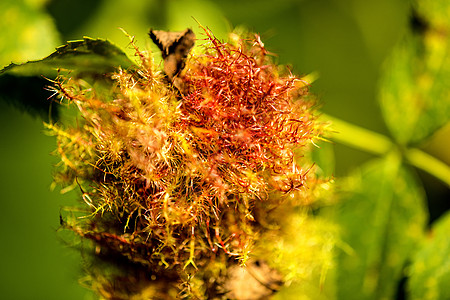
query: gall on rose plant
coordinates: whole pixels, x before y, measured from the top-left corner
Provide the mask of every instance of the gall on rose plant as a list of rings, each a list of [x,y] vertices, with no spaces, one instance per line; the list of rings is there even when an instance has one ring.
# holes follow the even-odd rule
[[[50,132],[57,137],[57,153],[61,159],[55,177],[55,183],[81,191],[81,207],[63,212],[61,220],[63,227],[92,242],[84,244],[86,249],[92,249],[92,259],[86,264],[87,282],[104,299],[223,299],[228,298],[245,299],[242,290],[249,290],[250,286],[238,287],[238,272],[252,268],[251,278],[263,264],[267,269],[256,282],[261,286],[251,299],[266,297],[282,286],[299,279],[313,278],[314,270],[322,275],[331,262],[330,247],[332,243],[323,226],[307,213],[309,207],[316,202],[318,188],[327,183],[315,175],[316,168],[310,157],[314,139],[319,139],[323,128],[314,115],[315,101],[309,96],[307,83],[274,63],[258,36],[239,37],[234,33],[228,43],[221,42],[206,29],[204,38],[196,41],[200,44],[185,62],[186,66],[173,85],[158,68],[150,54],[135,47],[138,67],[118,70],[112,77],[114,84],[110,90],[98,89],[79,79],[67,77],[56,80],[54,86],[62,102],[76,107],[80,115],[73,127],[47,123]]]

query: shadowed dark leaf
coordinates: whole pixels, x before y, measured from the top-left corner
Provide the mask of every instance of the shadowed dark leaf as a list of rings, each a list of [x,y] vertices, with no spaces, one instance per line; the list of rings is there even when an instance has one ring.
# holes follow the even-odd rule
[[[115,71],[119,67],[126,69],[134,65],[132,61],[127,57],[123,51],[108,41],[99,39],[93,39],[85,37],[83,40],[69,42],[65,45],[57,48],[55,52],[41,60],[32,61],[22,64],[11,64],[0,71],[0,99],[16,106],[33,114],[36,114],[44,118],[49,115],[49,110],[50,102],[48,98],[52,93],[45,91],[45,87],[51,84],[46,78],[53,79],[60,75],[70,74],[71,77],[81,78],[91,83],[106,85],[111,84],[110,73]],[[57,114],[56,105],[55,108],[51,113],[54,118]]]

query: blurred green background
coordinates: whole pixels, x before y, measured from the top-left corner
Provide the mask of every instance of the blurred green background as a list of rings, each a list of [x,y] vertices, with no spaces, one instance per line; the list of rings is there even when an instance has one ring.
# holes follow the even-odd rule
[[[294,73],[303,74],[318,72],[320,76],[311,89],[320,99],[323,112],[388,136],[376,101],[378,80],[384,61],[409,24],[410,2],[405,0],[231,0],[224,1],[200,0],[108,0],[102,1],[80,0],[0,0],[0,67],[13,63],[42,58],[66,41],[84,37],[107,38],[133,56],[128,39],[118,28],[122,28],[136,37],[138,46],[144,48],[152,47],[147,35],[148,29],[182,30],[187,27],[193,28],[201,39],[199,27],[193,17],[221,38],[226,38],[227,32],[238,25],[260,34],[268,50],[277,54],[278,62],[290,65]],[[1,143],[1,211],[0,294],[2,299],[93,299],[91,294],[77,282],[81,274],[82,255],[64,245],[56,231],[59,225],[59,207],[74,202],[75,195],[60,195],[57,191],[51,192],[52,166],[56,160],[50,154],[55,147],[54,139],[43,134],[42,121],[0,101]],[[339,145],[334,145],[336,160],[335,176],[341,176],[368,159],[370,155]],[[423,178],[433,219],[444,209],[442,199],[448,198],[448,188],[424,173],[418,173]],[[450,164],[450,128],[445,128],[421,148]]]

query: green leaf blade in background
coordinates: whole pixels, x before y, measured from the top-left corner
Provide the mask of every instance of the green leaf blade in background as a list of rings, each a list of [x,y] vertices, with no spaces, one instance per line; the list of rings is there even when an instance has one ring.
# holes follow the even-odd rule
[[[341,227],[343,243],[348,244],[350,250],[338,254],[336,265],[336,279],[337,299],[393,299],[397,290],[397,284],[402,277],[402,270],[417,244],[422,238],[427,216],[423,192],[410,172],[401,165],[400,158],[396,155],[391,155],[383,159],[364,166],[359,173],[350,178],[351,188],[345,192],[342,204],[336,210],[336,221]]]
[[[450,121],[450,67],[450,23],[439,22],[439,28],[428,22],[434,19],[429,9],[424,16],[420,8],[425,7],[438,9],[439,5],[433,6],[424,5],[422,1],[418,1],[417,7],[416,32],[410,32],[406,34],[401,42],[395,47],[393,52],[386,62],[385,69],[380,81],[380,87],[379,100],[385,121],[393,137],[402,145],[415,144],[421,142],[430,136],[437,130]],[[440,9],[450,12],[450,2],[446,1],[446,5],[442,0]],[[442,14],[440,10],[436,15]]]
[[[0,29],[2,33],[0,37],[0,68],[13,62],[18,63],[43,57],[52,51],[56,46],[60,44],[59,34],[51,17],[47,14],[43,7],[46,1],[38,0],[21,1],[11,0],[2,0],[0,3]]]
[[[449,16],[450,10],[450,5],[448,0],[415,0],[413,4],[414,4],[416,11],[419,12],[422,17],[429,22],[432,27],[439,28],[450,28],[450,20]]]
[[[450,299],[450,290],[449,286],[450,280],[450,241],[449,237],[450,227],[450,215],[448,212],[434,224],[428,238],[414,257],[409,272],[409,277],[407,285],[407,289],[410,300],[435,300]]]

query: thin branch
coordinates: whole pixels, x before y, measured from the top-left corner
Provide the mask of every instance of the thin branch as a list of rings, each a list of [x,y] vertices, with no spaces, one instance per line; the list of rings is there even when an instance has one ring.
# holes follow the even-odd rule
[[[331,121],[332,125],[332,129],[330,138],[334,141],[363,151],[377,155],[384,155],[398,147],[389,138],[383,135],[360,127],[330,116],[325,114],[322,115],[323,120]],[[416,148],[409,148],[403,152],[406,159],[411,165],[420,169],[432,175],[440,180],[450,187],[450,166],[430,155]]]

